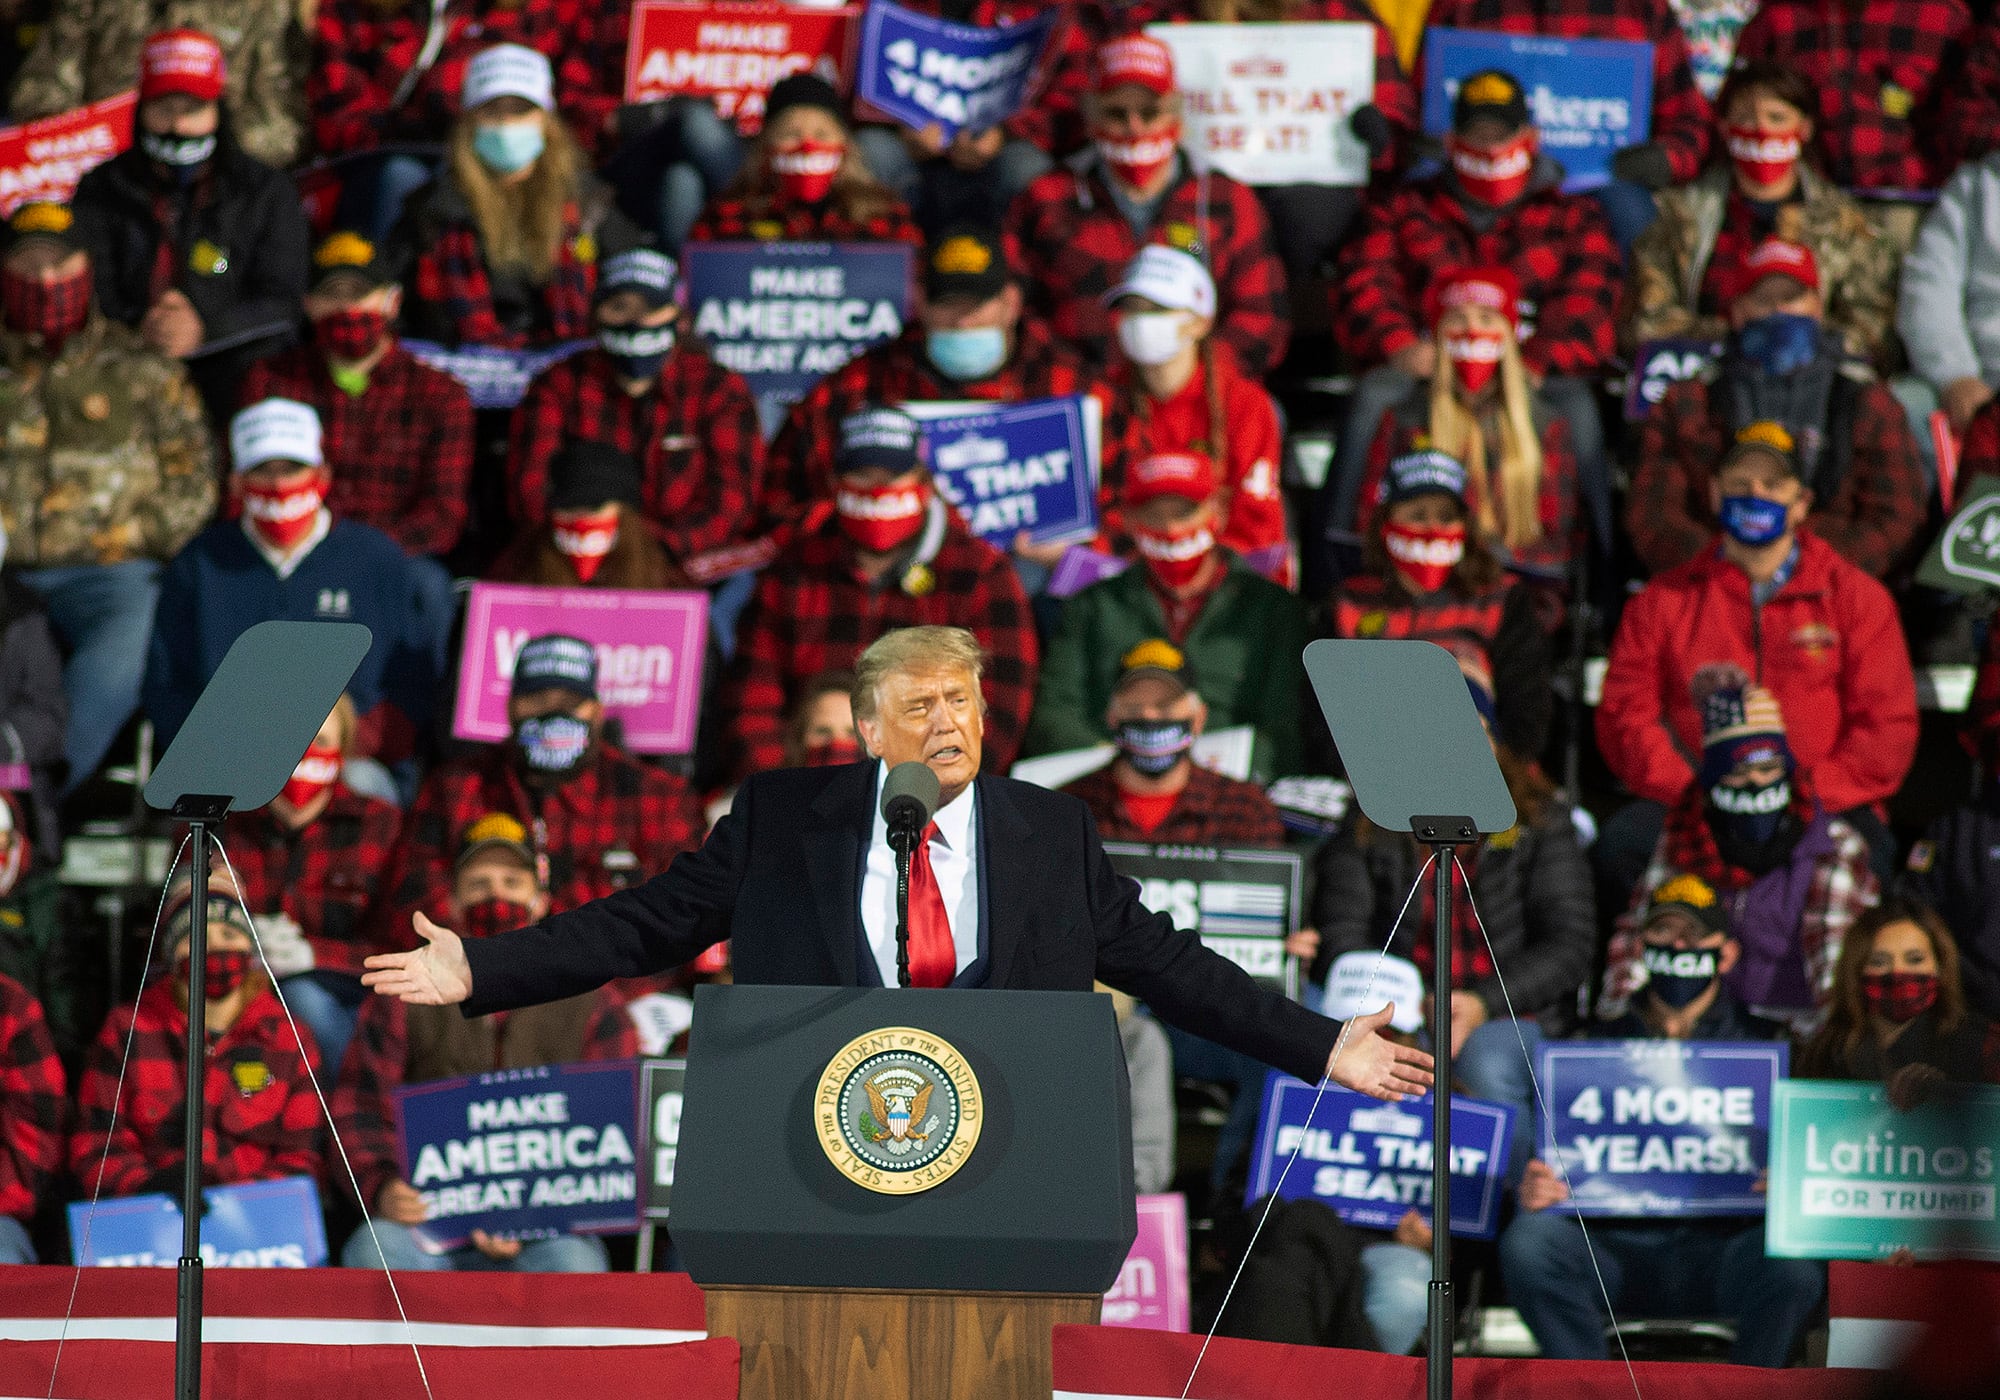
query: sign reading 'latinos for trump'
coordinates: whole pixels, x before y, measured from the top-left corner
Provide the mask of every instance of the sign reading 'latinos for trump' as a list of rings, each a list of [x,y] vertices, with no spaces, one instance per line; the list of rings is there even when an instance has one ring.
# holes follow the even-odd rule
[[[1563,165],[1565,191],[1593,189],[1609,182],[1609,160],[1615,150],[1648,140],[1652,101],[1652,45],[1638,41],[1562,40],[1461,29],[1426,29],[1423,125],[1426,132],[1440,135],[1450,130],[1451,105],[1462,79],[1490,68],[1510,73],[1525,91],[1542,152]]]
[[[919,131],[936,125],[948,140],[962,129],[980,131],[999,126],[1021,110],[1037,78],[1047,40],[1063,13],[1054,6],[1025,22],[992,28],[963,24],[907,10],[885,0],[872,0],[863,19],[857,57],[856,97],[862,102]]]

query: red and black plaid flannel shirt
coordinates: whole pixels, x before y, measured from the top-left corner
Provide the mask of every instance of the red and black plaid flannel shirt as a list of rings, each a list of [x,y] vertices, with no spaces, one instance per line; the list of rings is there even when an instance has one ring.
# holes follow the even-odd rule
[[[304,86],[318,152],[327,156],[345,155],[396,142],[442,142],[457,113],[465,66],[480,50],[498,43],[517,43],[543,52],[554,65],[558,108],[586,149],[597,152],[607,116],[622,102],[623,67],[604,67],[592,40],[627,21],[630,7],[621,0],[603,5],[603,16],[585,25],[587,7],[578,0],[447,0],[445,39],[435,61],[401,109],[390,106],[396,91],[417,62],[429,29],[429,4],[384,5],[375,0],[325,0],[318,6],[313,58]]]
[[[1163,824],[1148,833],[1130,819],[1121,800],[1111,763],[1064,786],[1063,791],[1082,800],[1090,810],[1102,839],[1162,844],[1234,847],[1278,847],[1286,841],[1282,818],[1263,790],[1252,783],[1231,779],[1196,764]]]
[[[241,403],[247,405],[275,395],[307,403],[318,412],[322,428],[322,449],[334,477],[327,504],[337,517],[357,520],[388,533],[412,555],[443,555],[457,543],[466,521],[473,456],[473,411],[469,395],[459,381],[425,364],[394,344],[371,371],[365,393],[351,396],[332,382],[320,351],[310,345],[291,348],[251,366],[243,381]]]
[[[39,1003],[20,983],[0,974],[0,1214],[27,1223],[36,1213],[43,1191],[65,1163],[68,1098],[64,1073]]]
[[[1961,66],[1945,81],[1941,91],[1936,129],[1942,169],[1980,159],[2000,147],[2000,16],[1994,16],[1977,26],[1959,47],[1963,56]]]
[[[361,975],[364,957],[405,946],[381,943],[376,903],[385,888],[381,881],[395,850],[402,813],[391,804],[358,794],[338,783],[326,808],[312,821],[296,831],[287,828],[267,807],[239,815],[228,830],[228,846],[240,893],[253,914],[283,913],[297,923],[314,950],[315,970]]]
[[[1929,148],[1937,116],[1935,103],[1972,18],[1964,0],[1764,0],[1737,39],[1736,60],[1774,60],[1798,72],[1819,95],[1815,137],[1828,177],[1841,186],[1860,189],[1933,188],[1949,173],[1950,162],[1940,162]]]
[[[1712,473],[1731,440],[1721,397],[1699,380],[1673,385],[1642,425],[1639,458],[1630,484],[1626,522],[1636,552],[1654,576],[1697,557],[1715,538],[1717,525],[1708,502]],[[1838,490],[1830,498],[1816,500],[1809,519],[1812,531],[1858,568],[1880,579],[1897,560],[1925,522],[1928,502],[1916,448],[1903,409],[1885,387],[1873,382],[1859,386],[1852,433],[1852,461]]]
[[[635,457],[643,472],[640,507],[651,531],[676,560],[735,541],[745,532],[763,467],[764,447],[753,397],[743,378],[683,340],[666,360],[654,387],[641,397],[627,394],[609,357],[594,347],[551,366],[533,380],[513,417],[508,473],[510,510],[518,524],[538,525],[546,520],[550,461],[567,444],[580,441],[603,443]]]
[[[445,222],[415,248],[415,261],[408,278],[412,308],[448,325],[450,343],[519,349],[588,337],[593,333],[592,304],[597,272],[595,252],[586,255],[580,245],[586,243],[580,209],[574,204],[565,210],[565,228],[548,282],[536,290],[544,313],[535,332],[515,331],[503,325],[495,310],[491,284],[477,230],[470,222]]]
[[[880,215],[864,220],[850,219],[832,199],[815,206],[798,203],[752,201],[741,197],[724,195],[711,202],[690,231],[688,242],[748,241],[771,242],[905,242],[922,252],[926,239],[905,206],[897,202]]]
[[[1102,301],[1146,242],[1172,245],[1198,255],[1211,271],[1219,299],[1215,335],[1256,378],[1283,360],[1290,336],[1290,313],[1285,268],[1273,246],[1264,210],[1254,191],[1218,171],[1193,171],[1183,155],[1181,176],[1163,195],[1152,227],[1143,240],[1114,203],[1094,154],[1081,172],[1066,166],[1039,177],[1017,196],[1007,215],[1006,240],[1009,258],[1019,275],[1030,312],[1044,318],[1061,342],[1102,365],[1110,358],[1111,318]]]
[[[178,1188],[184,1158],[186,1017],[171,979],[160,978],[144,989],[135,1003],[112,1011],[90,1052],[77,1093],[78,1123],[70,1145],[70,1170],[88,1192],[96,1184],[100,1158],[110,1137],[101,1190],[107,1198]],[[203,1184],[229,1185],[296,1175],[316,1176],[320,1165],[320,1111],[301,1054],[301,1041],[315,1073],[322,1061],[309,1029],[300,1023],[297,1040],[275,995],[268,988],[249,1002],[234,1024],[211,1042],[204,1086]],[[128,1030],[134,1042],[113,1133],[113,1103]]]
[[[519,777],[507,746],[495,746],[474,757],[447,762],[431,770],[405,820],[401,840],[386,874],[384,904],[389,921],[382,938],[394,948],[413,944],[410,916],[419,909],[440,923],[448,922],[456,862],[464,830],[477,819],[492,812],[508,812],[525,824],[548,863],[551,911],[559,914],[663,872],[675,855],[698,844],[706,828],[698,801],[682,778],[650,766],[600,740],[595,755],[576,776],[537,799]]]
[[[384,1185],[401,1179],[393,1091],[409,1082],[408,1008],[396,998],[373,996],[364,1001],[337,1080],[329,1095],[329,1111],[353,1167],[363,1205],[371,1211]],[[597,1061],[637,1057],[639,1050],[636,1034],[621,1002],[607,989],[601,992],[583,1036],[582,1060]],[[331,1159],[328,1163],[328,1199],[345,1198],[350,1187]]]
[[[1692,181],[1703,165],[1712,136],[1712,109],[1692,77],[1684,33],[1673,8],[1660,0],[1434,0],[1426,21],[1428,26],[1487,30],[1562,39],[1596,39],[1647,42],[1653,46],[1653,105],[1649,139],[1665,149],[1677,184]]]
[[[871,349],[820,381],[791,411],[770,448],[758,513],[765,530],[796,525],[815,505],[832,500],[840,421],[862,407],[932,400],[977,400],[1004,403],[1090,393],[1103,405],[1099,499],[1115,500],[1136,441],[1130,416],[1083,362],[1058,342],[1042,324],[1026,317],[1018,323],[1013,353],[997,375],[976,383],[960,384],[940,376],[928,359],[921,329],[913,327],[897,339]]]
[[[1469,884],[1476,875],[1478,851],[1460,856],[1453,872],[1454,895],[1452,908],[1450,987],[1454,990],[1470,990],[1494,977],[1496,971],[1486,938],[1477,921]],[[1428,875],[1423,883],[1412,956],[1427,988],[1437,987],[1435,946],[1431,934],[1436,922],[1436,891]]]
[[[723,712],[738,755],[737,772],[744,775],[783,766],[785,725],[806,681],[825,670],[850,669],[866,646],[887,631],[914,625],[952,625],[970,629],[989,655],[982,686],[988,704],[983,767],[1003,774],[1018,755],[1034,693],[1040,655],[1033,615],[1008,556],[967,532],[954,516],[929,567],[928,585],[906,590],[896,570],[877,583],[866,582],[856,573],[854,545],[832,520],[797,538],[760,577],[754,598],[738,627],[738,652],[723,691]]]
[[[1982,476],[2000,478],[2000,398],[1995,398],[1977,411],[1967,426],[1960,449],[1957,500],[1968,500],[1980,485],[1973,478]]]
[[[1400,186],[1368,205],[1361,233],[1346,244],[1334,304],[1334,329],[1344,351],[1363,367],[1381,362],[1430,333],[1422,313],[1424,293],[1432,278],[1448,268],[1473,265],[1506,266],[1519,278],[1524,306],[1522,356],[1529,368],[1540,374],[1586,374],[1603,367],[1614,351],[1616,307],[1622,278],[1623,261],[1596,198],[1562,194],[1552,181],[1534,189],[1479,230],[1469,221],[1459,197],[1439,177]]]

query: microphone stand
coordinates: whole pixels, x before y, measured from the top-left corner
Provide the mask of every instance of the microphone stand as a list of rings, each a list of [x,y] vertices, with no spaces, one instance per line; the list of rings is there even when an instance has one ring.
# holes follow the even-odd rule
[[[888,839],[896,858],[896,932],[898,983],[903,989],[910,986],[908,909],[911,860],[921,834],[905,825],[891,825]]]

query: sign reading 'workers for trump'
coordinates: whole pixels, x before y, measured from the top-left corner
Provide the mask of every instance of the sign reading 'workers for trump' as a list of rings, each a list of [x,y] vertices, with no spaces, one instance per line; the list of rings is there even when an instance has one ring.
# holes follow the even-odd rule
[[[1240,181],[1254,185],[1296,184],[1360,185],[1368,179],[1369,151],[1348,125],[1353,112],[1373,101],[1376,26],[1370,23],[1154,24],[1146,32],[1173,50],[1176,84],[1184,99],[1185,145],[1207,164]]]
[[[1656,1040],[1545,1042],[1540,1053],[1540,1077],[1551,1117],[1542,1124],[1542,1157],[1566,1169],[1572,1195],[1561,1209],[1592,1216],[1711,1216],[1764,1214],[1765,1197],[1757,1187],[1767,1159],[1771,1105],[1776,1083],[1788,1072],[1788,1047],[1783,1043],[1723,1043]]]
[[[1062,14],[1055,6],[1021,23],[991,28],[964,24],[922,14],[882,0],[872,0],[862,21],[857,58],[856,98],[917,130],[936,126],[948,139],[961,130],[983,131],[1001,125],[1021,109],[1038,79],[1048,37]]]
[[[1996,1149],[2000,1149],[2000,1088],[1951,1088],[1910,1111],[1893,1107],[1880,1083],[1787,1080],[1777,1086],[1772,1128],[1766,1238],[1766,1252],[1781,1257],[1877,1259],[1906,1248],[1918,1256],[2000,1260],[2000,1209],[1996,1209]]]
[[[757,399],[767,435],[773,433],[786,408],[806,394],[822,377],[844,366],[853,356],[900,333],[910,311],[910,248],[902,244],[695,243],[685,246],[683,266],[694,327],[718,362],[744,376]]]
[[[40,201],[68,204],[82,175],[126,149],[132,144],[137,92],[125,92],[72,110],[16,126],[0,127],[0,217],[8,217],[23,204]]]
[[[1650,43],[1631,41],[1560,39],[1436,27],[1426,29],[1423,122],[1425,131],[1440,135],[1450,130],[1452,102],[1462,79],[1490,68],[1511,74],[1524,90],[1542,152],[1563,165],[1565,191],[1596,188],[1610,181],[1609,160],[1616,150],[1648,140],[1651,119],[1653,55]]]
[[[910,403],[904,408],[921,422],[933,477],[940,494],[957,509],[973,533],[1006,550],[1019,532],[1025,530],[1036,543],[1067,543],[1090,539],[1097,533],[1099,406],[1092,397],[1070,396],[1001,406],[978,403]]]
[[[405,1178],[422,1195],[428,1218],[418,1231],[430,1247],[441,1250],[466,1243],[474,1229],[505,1238],[540,1239],[567,1233],[622,1233],[637,1229],[641,1197],[638,1175],[637,1068],[630,1060],[507,1070],[396,1088],[394,1099]]]
[[[1284,850],[1228,849],[1107,842],[1103,846],[1119,873],[1138,882],[1140,900],[1149,910],[1167,915],[1178,928],[1199,934],[1204,944],[1271,986],[1283,986],[1295,971],[1285,953],[1285,941],[1302,917],[1302,863],[1298,853]]]
[[[856,6],[806,8],[786,3],[689,3],[684,0],[640,0],[632,6],[625,78],[625,101],[644,104],[682,95],[711,99],[720,117],[733,121],[746,137],[761,130],[766,96],[776,81],[808,69],[832,70],[845,55],[851,23],[861,12]]]
[[[1366,1229],[1392,1230],[1411,1209],[1429,1219],[1432,1181],[1432,1096],[1398,1105],[1330,1086],[1321,1094],[1316,1086],[1273,1072],[1267,1081],[1246,1200],[1254,1201],[1274,1192],[1286,1200],[1313,1199],[1328,1205],[1349,1223]],[[1486,1240],[1495,1236],[1515,1110],[1508,1106],[1455,1096],[1451,1100],[1451,1233]]]
[[[266,1181],[204,1188],[199,1257],[209,1268],[318,1268],[329,1262],[319,1195],[311,1178],[289,1177]],[[81,1266],[174,1266],[183,1245],[183,1220],[178,1201],[165,1194],[148,1194],[109,1201],[73,1203],[68,1208],[72,1253]]]
[[[698,591],[571,588],[475,583],[468,599],[453,726],[455,737],[486,743],[504,742],[511,734],[507,708],[515,661],[527,641],[547,633],[575,636],[591,644],[596,652],[598,698],[623,724],[625,749],[648,753],[685,753],[693,747],[707,634],[707,594]]]

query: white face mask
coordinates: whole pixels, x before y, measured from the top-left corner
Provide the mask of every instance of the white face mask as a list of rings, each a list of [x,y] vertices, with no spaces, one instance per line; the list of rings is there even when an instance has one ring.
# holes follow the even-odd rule
[[[1167,365],[1185,349],[1186,338],[1182,312],[1168,311],[1151,313],[1128,313],[1119,318],[1117,324],[1118,341],[1123,352],[1133,363],[1144,366]]]

